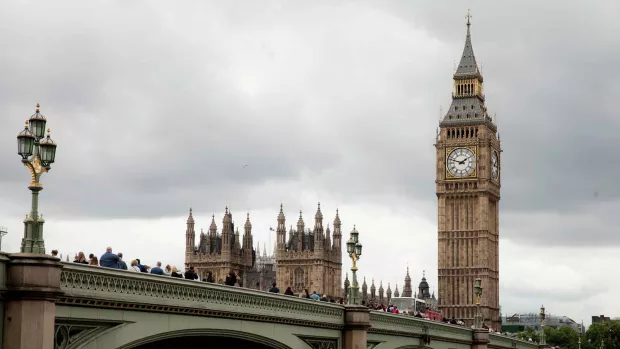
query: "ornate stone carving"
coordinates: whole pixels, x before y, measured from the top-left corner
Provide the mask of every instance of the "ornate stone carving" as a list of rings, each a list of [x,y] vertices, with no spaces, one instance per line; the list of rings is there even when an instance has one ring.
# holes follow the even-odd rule
[[[314,337],[310,337],[297,335],[298,339],[299,338],[309,345],[312,349],[338,349],[338,338]]]
[[[193,315],[229,317],[257,321],[275,322],[327,328],[343,328],[344,306],[312,301],[295,297],[286,297],[259,291],[180,279],[160,277],[155,275],[143,274],[65,263],[61,275],[61,288],[65,293],[57,303],[63,304],[140,310],[145,311],[160,311]]]
[[[94,322],[87,320],[66,319],[56,318],[55,324],[54,343],[54,349],[71,349],[78,348],[82,345],[90,341],[100,335],[116,327],[124,324],[124,322]]]

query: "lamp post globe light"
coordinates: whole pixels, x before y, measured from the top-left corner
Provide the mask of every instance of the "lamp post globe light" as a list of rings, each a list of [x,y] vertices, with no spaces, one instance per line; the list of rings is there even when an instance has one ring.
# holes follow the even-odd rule
[[[545,313],[545,309],[544,305],[541,305],[540,311],[541,327],[541,331],[539,344],[542,345],[546,345],[545,333],[544,331],[545,319],[546,315]]]
[[[357,279],[356,273],[358,269],[356,264],[360,257],[362,253],[362,245],[359,241],[359,233],[354,225],[354,227],[350,234],[350,237],[346,244],[347,246],[347,251],[352,262],[352,268],[351,266],[352,276],[352,281],[351,286],[349,289],[349,294],[347,298],[348,300],[347,304],[355,305],[359,304],[359,287]]]
[[[44,139],[47,119],[40,112],[40,107],[37,103],[35,113],[26,121],[24,129],[17,136],[18,153],[22,158],[22,163],[29,169],[31,176],[31,181],[28,187],[32,194],[32,200],[31,211],[24,220],[25,228],[21,246],[21,253],[28,253],[45,254],[45,249],[43,234],[43,227],[44,221],[42,217],[38,212],[38,194],[43,189],[43,185],[39,181],[42,174],[48,172],[51,168],[51,164],[54,163],[57,145],[51,138],[49,128]]]
[[[477,306],[475,318],[475,322],[474,327],[477,328],[482,328],[482,315],[480,309],[481,299],[483,288],[481,285],[481,279],[477,277],[474,281],[474,293],[476,296],[476,306]]]

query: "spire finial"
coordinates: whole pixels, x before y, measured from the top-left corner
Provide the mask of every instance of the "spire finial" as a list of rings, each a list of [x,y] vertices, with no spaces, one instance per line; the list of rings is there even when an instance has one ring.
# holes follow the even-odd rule
[[[49,127],[47,130],[47,137],[49,138],[51,135],[51,130]]]
[[[465,17],[467,20],[467,21],[466,25],[469,26],[471,25],[470,19],[471,19],[470,8],[469,10],[468,8],[467,13]]]
[[[36,105],[36,113],[39,113],[40,111],[40,105],[38,102]]]
[[[28,129],[29,127],[29,120],[26,120],[25,123],[25,129]]]

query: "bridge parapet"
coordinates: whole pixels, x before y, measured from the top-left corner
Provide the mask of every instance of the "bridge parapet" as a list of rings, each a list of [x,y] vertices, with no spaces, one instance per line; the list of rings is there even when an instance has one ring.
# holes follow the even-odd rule
[[[471,343],[473,331],[469,328],[432,321],[410,316],[399,315],[375,311],[370,312],[370,320],[371,328],[367,331],[370,333],[422,338],[421,337],[427,335],[431,338],[440,339],[450,339],[450,341],[465,343]]]
[[[277,295],[261,291],[149,274],[137,273],[70,263],[63,263],[60,283],[63,294],[56,304],[80,306],[160,312],[219,317],[268,322],[273,322],[324,328],[342,329],[344,325],[344,306],[289,296]]]
[[[537,343],[525,341],[500,335],[493,333],[492,332],[489,336],[488,348],[501,349],[538,349],[538,345]]]

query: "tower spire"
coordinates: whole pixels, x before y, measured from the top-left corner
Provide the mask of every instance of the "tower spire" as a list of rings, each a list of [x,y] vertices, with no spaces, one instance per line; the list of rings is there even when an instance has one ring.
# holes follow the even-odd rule
[[[472,16],[470,14],[469,9],[466,16],[465,16],[467,20],[466,24],[467,28],[465,45],[461,59],[454,76],[461,75],[480,75],[477,63],[475,57],[471,40],[471,32],[470,30],[471,24],[470,20]]]
[[[495,133],[496,127],[487,112],[483,87],[483,77],[477,63],[473,48],[471,36],[471,15],[469,9],[466,16],[466,34],[465,43],[460,60],[453,75],[454,85],[452,93],[452,102],[447,112],[440,123],[440,127],[463,125],[476,125],[485,124]],[[467,137],[467,134],[451,134],[447,137],[460,138]]]

